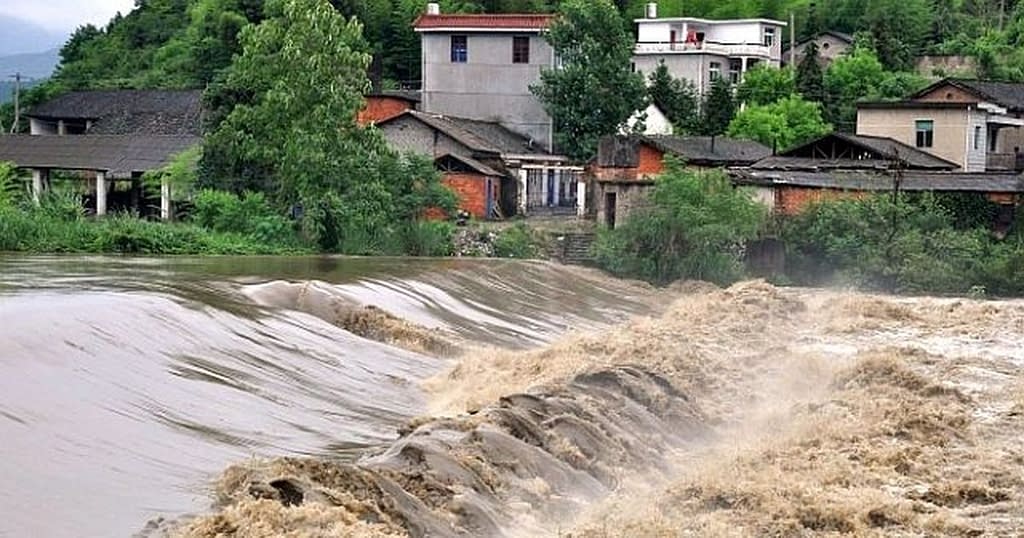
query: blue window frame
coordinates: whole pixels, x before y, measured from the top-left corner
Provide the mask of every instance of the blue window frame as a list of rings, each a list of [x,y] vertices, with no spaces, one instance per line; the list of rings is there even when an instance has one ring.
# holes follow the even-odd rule
[[[464,35],[453,35],[451,38],[451,62],[456,63],[466,63],[468,60],[468,37]]]

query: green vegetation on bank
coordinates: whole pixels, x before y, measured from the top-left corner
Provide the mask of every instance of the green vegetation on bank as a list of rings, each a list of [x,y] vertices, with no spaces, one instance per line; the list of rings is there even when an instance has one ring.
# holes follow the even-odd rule
[[[670,162],[665,173],[658,178],[647,207],[639,211],[614,230],[603,230],[599,235],[594,250],[598,265],[616,275],[642,279],[657,284],[666,284],[679,279],[699,279],[724,284],[738,280],[744,275],[743,252],[745,243],[755,238],[765,224],[767,211],[744,191],[735,189],[722,171],[699,172],[684,169],[680,162]]]
[[[598,265],[614,274],[664,284],[680,279],[702,279],[725,285],[752,276],[746,269],[747,246],[765,236],[781,239],[787,250],[784,272],[773,277],[799,285],[842,285],[902,293],[988,294],[999,296],[1024,295],[1024,232],[1019,225],[1002,235],[991,229],[999,208],[981,195],[950,193],[889,193],[819,202],[798,215],[772,221],[743,188],[735,189],[721,173],[684,170],[676,163],[656,183],[650,205],[613,230],[603,230],[594,249]]]

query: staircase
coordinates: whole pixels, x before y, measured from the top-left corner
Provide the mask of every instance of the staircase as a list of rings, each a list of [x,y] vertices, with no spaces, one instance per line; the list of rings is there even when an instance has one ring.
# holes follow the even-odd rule
[[[563,263],[567,264],[586,265],[590,264],[594,259],[591,250],[596,237],[595,233],[589,232],[572,232],[555,235],[556,252],[554,257]]]

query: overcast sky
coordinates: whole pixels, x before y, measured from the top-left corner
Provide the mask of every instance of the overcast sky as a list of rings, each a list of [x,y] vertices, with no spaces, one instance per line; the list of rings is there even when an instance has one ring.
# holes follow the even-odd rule
[[[134,0],[0,0],[0,15],[7,15],[30,21],[54,32],[69,33],[79,26],[89,23],[97,25],[104,25],[119,11],[127,14],[134,6]]]

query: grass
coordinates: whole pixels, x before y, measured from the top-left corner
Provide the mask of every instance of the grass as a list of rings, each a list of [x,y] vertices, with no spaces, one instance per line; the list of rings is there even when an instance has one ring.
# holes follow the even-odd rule
[[[14,208],[0,208],[0,251],[43,253],[106,253],[188,255],[204,254],[215,255],[255,255],[308,253],[308,249],[300,245],[297,240],[290,243],[273,243],[262,240],[257,236],[225,232],[214,232],[195,225],[179,223],[167,223],[144,221],[130,215],[116,215],[96,220],[79,217],[69,218],[51,215],[41,211],[24,211]]]

